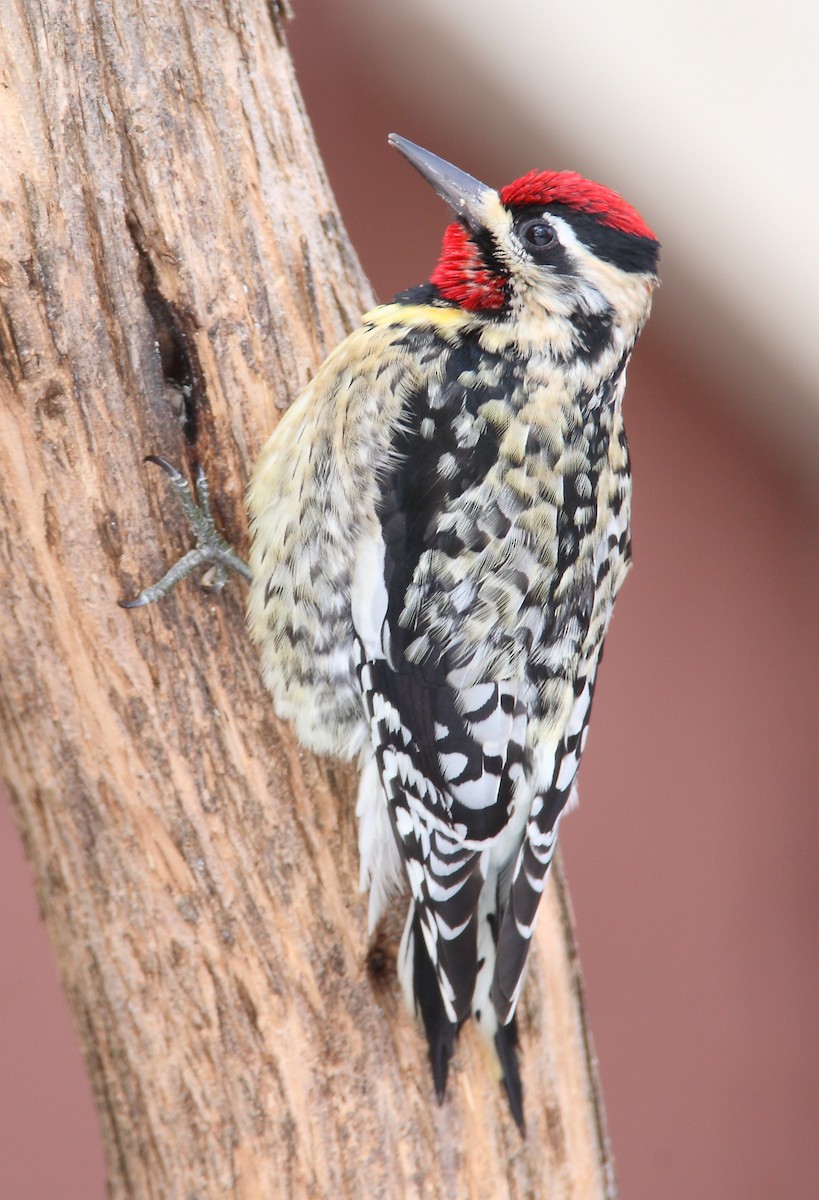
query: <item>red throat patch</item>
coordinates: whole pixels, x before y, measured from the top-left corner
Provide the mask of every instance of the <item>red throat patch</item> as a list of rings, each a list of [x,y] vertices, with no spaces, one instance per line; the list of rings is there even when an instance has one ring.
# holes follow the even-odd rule
[[[584,178],[575,172],[533,171],[503,188],[499,194],[505,207],[521,207],[536,205],[562,204],[576,211],[593,215],[604,225],[617,230],[656,241],[656,237],[636,210],[611,189]]]
[[[440,259],[429,280],[444,298],[471,312],[502,309],[506,301],[506,289],[504,279],[487,267],[479,249],[463,225],[454,222],[445,229]]]

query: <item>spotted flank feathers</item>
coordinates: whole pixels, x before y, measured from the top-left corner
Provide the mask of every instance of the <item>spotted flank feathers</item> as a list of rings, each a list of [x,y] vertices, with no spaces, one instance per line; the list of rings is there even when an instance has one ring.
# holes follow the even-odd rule
[[[332,354],[280,423],[261,456],[248,494],[253,524],[249,625],[261,649],[264,676],[281,715],[293,720],[302,742],[320,752],[359,757],[363,768],[357,808],[362,886],[370,891],[370,929],[408,887],[410,899],[398,961],[402,988],[426,1030],[436,1092],[443,1098],[458,1029],[473,1017],[493,1047],[513,1116],[524,1127],[516,1016],[537,913],[556,846],[559,820],[575,790],[605,634],[630,558],[630,468],[621,411],[628,358],[647,317],[656,276],[657,242],[634,210],[612,192],[566,173],[532,173],[499,194],[403,139],[392,140],[457,212],[431,282],[366,315],[363,325]]]

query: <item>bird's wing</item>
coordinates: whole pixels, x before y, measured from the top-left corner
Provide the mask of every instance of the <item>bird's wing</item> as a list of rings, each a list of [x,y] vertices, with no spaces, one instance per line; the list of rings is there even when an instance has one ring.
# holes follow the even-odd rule
[[[539,904],[556,847],[559,819],[572,793],[588,727],[599,655],[599,650],[576,679],[574,700],[566,727],[555,752],[552,783],[543,793],[535,796],[530,810],[523,841],[517,854],[498,936],[491,998],[499,1024],[504,1025],[513,1017],[522,987],[527,959]]]
[[[593,583],[593,590],[583,594],[583,585],[550,605],[551,625],[549,636],[543,639],[545,658],[535,657],[532,665],[537,676],[538,662],[547,663],[563,637],[572,644],[563,647],[560,656],[573,667],[565,678],[570,679],[573,693],[534,794],[523,840],[515,861],[497,943],[492,999],[500,1025],[512,1019],[519,997],[539,903],[556,846],[558,821],[574,789],[576,776],[586,740],[597,673],[616,586],[611,577],[624,570],[630,555],[629,512],[623,482],[615,487],[620,500],[612,503],[608,523],[595,548],[587,583]],[[541,683],[547,679],[548,673],[541,664]]]
[[[480,606],[479,559],[507,530],[491,508],[477,509],[456,529],[449,519],[456,505],[482,482],[498,455],[489,433],[465,448],[455,440],[470,435],[465,389],[445,380],[439,391],[414,395],[405,429],[396,439],[391,467],[382,480],[378,519],[360,543],[352,589],[353,622],[360,647],[360,677],[375,753],[397,840],[401,847],[424,939],[435,968],[450,1021],[460,1021],[468,1014],[477,966],[477,907],[487,868],[483,847],[506,826],[511,811],[516,770],[522,761],[526,722],[519,681],[482,672],[483,647],[479,638],[462,639],[466,616]],[[457,470],[447,469],[447,454],[457,463]]]

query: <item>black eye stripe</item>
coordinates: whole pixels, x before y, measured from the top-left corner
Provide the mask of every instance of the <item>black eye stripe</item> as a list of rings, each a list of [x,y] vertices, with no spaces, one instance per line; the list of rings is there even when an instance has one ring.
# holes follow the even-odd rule
[[[656,272],[659,254],[659,243],[639,235],[618,230],[602,223],[599,215],[583,213],[564,205],[551,204],[545,215],[546,221],[552,215],[559,217],[569,225],[581,243],[602,260],[612,263],[620,269],[629,272]],[[528,220],[544,220],[544,213],[542,209],[534,213],[530,210],[527,216],[518,217],[516,228]]]

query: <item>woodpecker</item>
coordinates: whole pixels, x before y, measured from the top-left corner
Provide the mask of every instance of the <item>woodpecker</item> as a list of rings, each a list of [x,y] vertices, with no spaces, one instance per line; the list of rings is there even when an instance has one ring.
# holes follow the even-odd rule
[[[388,139],[446,201],[454,215],[430,281],[373,310],[330,356],[281,420],[262,452],[248,490],[251,532],[249,624],[278,713],[292,722],[302,743],[318,753],[360,757],[362,772],[357,806],[362,886],[368,889],[371,930],[406,880],[411,898],[399,954],[399,978],[426,1030],[435,1086],[442,1099],[457,1030],[472,1015],[494,1046],[513,1114],[523,1124],[515,1016],[538,906],[586,739],[597,669],[615,598],[629,567],[631,479],[622,412],[627,362],[648,316],[657,277],[659,243],[638,212],[613,191],[571,172],[532,171],[498,192],[403,137]]]

